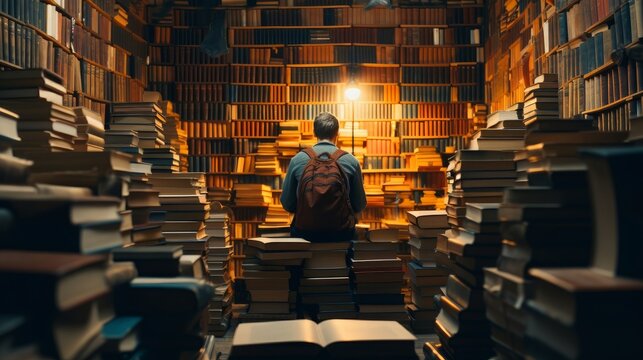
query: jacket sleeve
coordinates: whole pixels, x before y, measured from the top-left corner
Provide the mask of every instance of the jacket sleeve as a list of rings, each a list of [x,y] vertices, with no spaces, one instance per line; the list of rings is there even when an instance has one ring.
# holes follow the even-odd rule
[[[298,182],[296,176],[296,172],[301,165],[298,158],[299,154],[292,158],[289,164],[286,176],[283,183],[282,189],[282,193],[280,199],[282,206],[287,212],[292,213],[296,213],[297,203],[297,194]]]
[[[359,163],[355,158],[353,176],[351,180],[350,189],[350,197],[351,203],[353,210],[356,214],[362,212],[365,208],[367,204],[366,196],[363,183],[363,179],[361,169]]]

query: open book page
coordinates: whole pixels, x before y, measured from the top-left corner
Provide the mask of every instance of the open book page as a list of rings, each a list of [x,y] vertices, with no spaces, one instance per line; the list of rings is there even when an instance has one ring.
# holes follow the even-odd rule
[[[334,343],[343,342],[385,341],[414,341],[417,339],[412,334],[398,323],[394,321],[375,321],[336,319],[323,321],[319,325],[321,338],[319,343],[324,347]]]
[[[265,344],[292,343],[306,343],[321,344],[318,334],[317,325],[314,321],[304,319],[294,320],[276,321],[264,323],[248,323],[240,324],[237,329],[234,336],[232,346],[247,346]]]

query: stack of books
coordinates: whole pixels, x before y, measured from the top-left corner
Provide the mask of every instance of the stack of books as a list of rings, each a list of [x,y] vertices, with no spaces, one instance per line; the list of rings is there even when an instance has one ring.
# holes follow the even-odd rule
[[[223,336],[228,328],[231,319],[232,293],[230,275],[230,257],[233,249],[231,244],[230,227],[230,217],[229,210],[218,203],[212,202],[209,217],[205,222],[208,239],[207,262],[210,282],[215,286],[215,293],[210,303],[209,313],[210,312],[208,328],[209,332],[217,336]]]
[[[257,150],[257,155],[255,156],[254,169],[255,174],[260,175],[275,175],[281,174],[281,169],[277,157],[279,154],[276,147],[275,143],[259,143]]]
[[[143,152],[139,146],[139,141],[138,132],[134,130],[115,130],[109,129],[105,131],[105,140],[104,151],[118,151],[123,152],[131,156],[133,164],[142,162],[142,156]]]
[[[533,85],[525,89],[524,94],[525,94],[523,106],[523,116],[525,124],[529,124],[536,119],[544,120],[551,119],[555,120],[559,119],[558,78],[557,74],[544,74],[536,77]]]
[[[347,265],[347,253],[351,242],[329,242],[327,243],[312,243],[310,249],[312,256],[304,261],[302,275],[299,288],[300,303],[306,312],[307,317],[320,321],[335,318],[357,318],[357,313],[350,285],[349,271]]]
[[[138,333],[139,339],[139,348],[141,352],[155,358],[197,358],[204,350],[211,346],[212,339],[207,336],[207,308],[214,292],[212,285],[206,281],[187,276],[181,277],[138,277],[116,292],[115,302],[118,313],[127,316],[142,317],[142,322]]]
[[[279,227],[277,228],[289,227],[291,221],[291,217],[289,213],[279,204],[270,204],[267,211],[265,220],[263,224],[265,229]]]
[[[209,201],[216,201],[222,204],[227,205],[231,200],[231,196],[232,192],[229,188],[212,187],[208,187],[207,192],[207,196]]]
[[[151,167],[148,163],[147,169],[143,166],[134,167],[132,164],[137,164],[146,165],[146,163],[130,163],[130,185],[129,192],[126,198],[126,209],[131,211],[132,222],[131,241],[136,244],[146,244],[150,245],[164,243],[165,240],[162,234],[161,225],[165,218],[165,213],[158,210],[160,203],[158,190],[153,189],[152,185],[148,183],[148,177],[151,173]]]
[[[43,358],[78,359],[113,356],[118,357],[133,353],[138,344],[136,329],[141,322],[140,318],[126,318],[120,315],[115,316],[119,309],[112,303],[113,291],[133,279],[136,272],[131,264],[109,264],[104,255],[85,255],[57,250],[51,252],[31,251],[0,250],[0,286],[14,296],[3,296],[0,301],[4,314],[2,335],[5,340],[1,353],[3,358]],[[48,236],[53,243],[63,239],[68,234],[57,229]],[[110,332],[116,323],[127,322],[127,326],[120,327],[118,336]],[[21,242],[28,243],[37,237],[27,235],[19,238]],[[52,214],[45,209],[42,214]]]
[[[300,121],[284,121],[279,123],[280,133],[277,138],[276,143],[277,148],[281,156],[288,156],[288,157],[296,155],[300,149],[300,143],[302,139],[300,129]]]
[[[386,229],[382,231],[370,230],[367,241],[354,241],[351,256],[351,276],[353,280],[353,289],[359,312],[359,319],[372,320],[393,320],[399,322],[406,327],[410,327],[410,321],[404,303],[404,297],[402,290],[404,283],[404,274],[402,260],[398,258],[398,231],[391,229]]]
[[[179,114],[173,111],[173,106],[169,99],[161,102],[161,107],[166,119],[166,123],[164,126],[164,132],[166,139],[166,143],[173,147],[179,156],[179,165],[180,163],[179,171],[184,172],[188,171],[188,160],[189,150],[187,142],[187,133],[181,126],[181,120]]]
[[[439,298],[440,312],[436,320],[435,327],[440,339],[439,351],[451,357],[482,356],[488,356],[492,354],[491,342],[489,338],[489,325],[485,318],[484,305],[482,301],[482,267],[495,265],[494,255],[498,254],[501,240],[497,221],[491,225],[483,225],[481,213],[497,212],[497,203],[501,202],[506,187],[514,186],[516,177],[514,160],[514,153],[510,151],[459,150],[450,162],[448,175],[451,189],[446,210],[451,228],[438,238],[436,249],[441,255],[447,255],[449,259],[448,266],[451,274],[447,280],[446,295]],[[437,345],[433,344],[433,350],[437,351]]]
[[[179,171],[180,167],[180,156],[176,152],[173,146],[169,145],[166,145],[155,148],[147,148],[143,149],[143,161],[152,164],[152,173],[174,173]]]
[[[74,142],[74,147],[75,151],[87,152],[88,151],[103,151],[105,143],[105,134],[104,121],[99,113],[83,107],[77,107],[73,109],[76,117],[76,124],[78,135]]]
[[[503,246],[497,264],[498,268],[486,269],[484,286],[487,315],[492,324],[492,339],[497,353],[508,356],[527,356],[526,335],[526,301],[533,288],[533,280],[528,271],[533,267],[554,267],[585,266],[590,262],[591,244],[593,234],[589,184],[587,180],[587,164],[577,154],[579,148],[586,146],[607,146],[620,143],[627,137],[625,133],[599,133],[593,130],[591,120],[544,120],[537,119],[528,124],[526,167],[528,186],[508,188],[498,214],[502,223]]]
[[[166,121],[161,108],[155,102],[136,102],[134,103],[113,103],[109,129],[114,130],[122,130],[126,131],[133,130],[137,131],[139,139],[139,147],[146,149],[154,149],[166,145],[163,129]]]
[[[437,239],[448,227],[446,211],[438,211],[424,210],[422,211],[410,211],[406,214],[409,221],[409,232],[411,236],[408,242],[412,259],[407,268],[409,273],[411,292],[411,302],[407,307],[411,320],[412,329],[416,333],[432,333],[434,329],[434,322],[438,312],[434,299],[435,295],[442,295],[441,287],[445,286],[448,273],[446,266],[447,260],[444,254],[436,252]]]
[[[160,208],[158,210],[165,212],[165,220],[162,224],[162,236],[170,243],[183,245],[186,253],[198,255],[204,254],[207,250],[207,236],[205,226],[205,220],[209,215],[210,205],[207,201],[206,196],[205,177],[203,173],[177,173],[173,174],[152,174],[147,178],[154,190],[159,191]]]
[[[292,269],[301,266],[304,260],[311,257],[310,242],[297,238],[248,238],[244,251],[246,258],[243,263],[243,279],[248,296],[248,311],[239,315],[240,322],[250,322],[272,320],[296,319],[296,278],[293,279]]]
[[[415,169],[421,171],[425,171],[438,169],[443,166],[442,159],[440,155],[437,151],[435,146],[420,146],[415,149],[411,158],[409,169]]]
[[[640,352],[638,327],[643,318],[643,312],[639,304],[643,301],[643,267],[640,260],[640,240],[643,235],[638,221],[629,221],[631,215],[637,211],[637,200],[643,196],[637,180],[643,174],[641,169],[631,167],[643,161],[643,149],[639,147],[618,147],[609,148],[594,148],[583,150],[583,157],[587,162],[596,232],[592,243],[591,268],[539,268],[528,271],[534,285],[527,304],[526,335],[527,353],[530,358],[606,358],[614,355],[615,349],[604,346],[605,342],[618,345],[618,358],[636,358]],[[619,329],[606,332],[600,329]],[[604,211],[609,207],[611,211]]]
[[[384,193],[384,205],[396,205],[400,208],[407,209],[412,209],[415,204],[412,191],[410,184],[406,182],[406,177],[403,175],[393,175],[386,182],[382,183],[381,189]]]
[[[66,92],[62,78],[51,72],[41,69],[10,71],[0,72],[0,106],[20,116],[18,124],[18,132],[22,141],[14,145],[14,151],[19,157],[26,153],[41,152],[74,151],[74,140],[78,135],[76,127],[76,117],[73,111],[63,105],[63,96]]]
[[[494,266],[501,247],[500,224],[498,218],[499,203],[475,203],[469,202],[466,208],[466,217],[462,228],[450,231],[447,242],[448,253],[451,260],[449,267],[452,274],[447,283],[446,295],[440,297],[440,312],[436,320],[436,331],[440,339],[444,351],[456,358],[473,354],[491,354],[490,327],[482,302],[476,300],[482,299],[483,289],[483,267]]]
[[[363,165],[364,156],[366,153],[366,145],[368,134],[367,129],[360,128],[358,123],[353,124],[356,128],[352,129],[353,123],[347,120],[344,127],[340,128],[338,136],[337,145],[339,148],[347,152],[352,153]]]
[[[187,172],[188,158],[187,133],[181,127],[180,115],[173,111],[173,105],[171,101],[162,99],[162,95],[158,92],[154,91],[143,91],[143,101],[157,104],[162,111],[165,122],[163,126],[163,132],[165,143],[166,145],[170,146],[179,157],[179,165],[180,171]]]
[[[384,193],[380,184],[365,184],[364,187],[367,200],[367,204],[373,206],[384,206]]]
[[[525,127],[522,120],[516,111],[499,111],[490,115],[487,119],[487,128],[480,129],[473,134],[469,148],[473,150],[521,150],[524,146]]]
[[[261,184],[247,184],[235,183],[233,187],[235,203],[238,206],[249,206],[253,207],[262,206],[267,206],[272,203],[272,194],[271,189],[269,186]]]
[[[0,107],[0,184],[22,184],[26,183],[29,173],[29,169],[32,164],[31,161],[23,159],[13,156],[13,146],[20,141],[17,122],[20,119],[18,115],[4,108]]]
[[[456,229],[462,227],[466,212],[466,203],[471,202],[486,203],[501,202],[504,188],[514,185],[516,176],[513,152],[461,150],[453,158],[448,168],[449,194],[446,209],[450,225]]]

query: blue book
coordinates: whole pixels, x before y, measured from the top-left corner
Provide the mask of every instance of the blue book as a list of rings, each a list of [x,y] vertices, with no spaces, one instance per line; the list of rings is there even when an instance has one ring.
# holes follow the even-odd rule
[[[629,45],[632,41],[632,31],[630,13],[630,7],[627,5],[621,7],[621,16],[623,36],[623,45]]]
[[[102,328],[101,335],[106,341],[105,349],[109,352],[128,353],[135,351],[138,346],[138,328],[143,318],[136,316],[119,316],[106,323]]]
[[[567,13],[565,12],[561,14],[559,14],[559,44],[563,44],[568,42],[567,18]]]

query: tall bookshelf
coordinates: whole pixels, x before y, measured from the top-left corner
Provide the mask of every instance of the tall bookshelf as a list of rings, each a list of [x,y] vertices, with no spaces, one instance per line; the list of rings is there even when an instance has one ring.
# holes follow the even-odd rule
[[[627,56],[633,49],[640,47],[643,34],[643,3],[639,0],[560,0],[552,1],[539,0],[513,2],[489,1],[489,18],[498,21],[490,21],[489,32],[485,46],[488,59],[486,66],[486,79],[487,99],[492,111],[501,110],[523,100],[523,89],[532,84],[534,78],[543,73],[558,73],[560,113],[561,117],[592,117],[598,120],[599,129],[609,131],[629,129],[629,117],[641,114],[640,100],[643,94],[643,63]]]
[[[379,7],[367,10],[361,1],[275,1],[275,6],[234,7],[230,6],[207,7],[197,0],[178,3],[161,18],[149,19],[155,39],[150,43],[150,88],[163,92],[164,97],[174,101],[188,131],[191,157],[190,170],[208,172],[208,186],[232,188],[234,183],[263,183],[273,188],[273,202],[278,203],[283,176],[291,156],[279,156],[280,172],[258,175],[237,165],[256,155],[259,144],[276,142],[282,121],[299,121],[301,132],[312,133],[312,120],[320,111],[330,111],[338,117],[342,128],[354,127],[368,134],[363,156],[364,180],[366,184],[380,184],[402,174],[415,191],[438,191],[446,188],[443,168],[420,171],[408,167],[410,157],[417,146],[434,145],[441,153],[448,147],[463,148],[472,130],[475,105],[483,102],[483,65],[482,24],[484,7],[476,1],[434,1],[429,4],[411,1],[398,1],[392,8]],[[199,47],[216,11],[224,11],[229,50],[226,55],[213,59],[204,54]],[[236,208],[236,238],[252,236],[266,209]],[[382,226],[381,218],[404,218],[405,209],[369,205],[361,220],[376,228]],[[344,98],[344,91],[352,81],[361,89],[361,98],[353,103]],[[217,87],[215,98],[198,104],[192,99],[207,96],[201,91],[210,86]],[[186,93],[186,82],[198,89]],[[148,13],[155,14],[161,7],[157,6]]]
[[[115,0],[68,0],[63,2],[52,0],[5,0],[0,3],[0,31],[3,45],[0,51],[0,69],[5,70],[29,68],[46,68],[62,76],[67,92],[64,101],[67,106],[84,106],[105,115],[111,102],[135,101],[140,100],[147,81],[147,42],[143,37],[145,24],[143,20],[145,8],[134,4],[125,4],[129,19],[127,25],[114,19]]]

